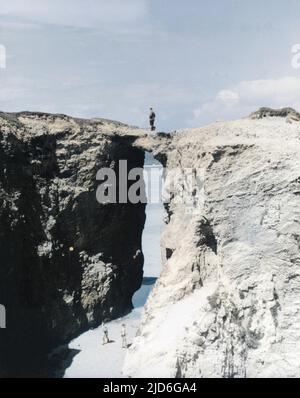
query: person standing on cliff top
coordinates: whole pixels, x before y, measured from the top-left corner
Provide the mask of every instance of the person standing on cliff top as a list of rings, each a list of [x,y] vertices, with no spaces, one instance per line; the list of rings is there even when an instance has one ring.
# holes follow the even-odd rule
[[[151,131],[155,131],[156,129],[155,124],[155,120],[156,116],[154,111],[153,108],[150,108],[150,112],[149,119]]]

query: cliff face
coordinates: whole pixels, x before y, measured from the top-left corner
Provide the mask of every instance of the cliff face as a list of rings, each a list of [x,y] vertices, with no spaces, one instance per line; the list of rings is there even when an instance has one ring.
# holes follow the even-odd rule
[[[168,260],[144,310],[140,329],[127,355],[124,370],[126,375],[144,377],[299,377],[300,337],[300,199],[300,125],[296,118],[288,112],[281,114],[263,111],[253,114],[251,118],[230,122],[218,123],[199,129],[187,130],[168,141],[158,142],[155,151],[158,157],[166,159],[168,173],[177,173],[190,168],[198,169],[200,201],[191,201],[187,204],[176,201],[178,190],[171,189],[171,203],[167,206],[168,220],[163,237],[163,242]],[[147,147],[150,142],[142,138],[136,141],[136,146]]]
[[[128,159],[128,168],[143,167],[144,153],[130,145],[132,138],[139,131],[124,125],[103,120],[80,120],[61,115],[36,114],[32,113],[8,114],[0,113],[0,120],[0,255],[0,303],[6,305],[7,319],[7,330],[1,330],[0,348],[1,362],[0,373],[13,376],[30,374],[30,362],[35,362],[43,352],[57,344],[68,340],[83,330],[107,320],[123,315],[132,309],[131,297],[140,286],[142,279],[143,256],[141,249],[141,237],[145,219],[145,206],[128,204],[104,205],[96,201],[96,190],[99,183],[96,179],[97,171],[103,167],[109,167],[118,171],[118,159]]]
[[[162,239],[166,260],[163,271],[145,307],[139,331],[127,355],[124,371],[129,376],[170,377],[299,377],[300,335],[300,228],[299,224],[300,166],[300,115],[289,109],[274,111],[265,108],[242,120],[220,123],[172,135],[164,134],[150,135],[122,124],[103,120],[80,120],[61,115],[25,113],[15,114],[0,114],[0,255],[0,303],[7,307],[7,330],[0,330],[0,375],[18,376],[31,375],[31,365],[35,367],[40,356],[55,345],[67,341],[84,330],[130,311],[132,295],[141,285],[143,260],[141,239],[145,218],[145,206],[128,204],[103,205],[96,202],[96,174],[101,167],[109,167],[118,171],[118,159],[128,159],[128,169],[144,166],[144,151],[152,151],[167,169],[167,189],[171,200],[166,206],[166,226]],[[188,190],[172,183],[172,178],[190,172],[197,177],[198,187]]]

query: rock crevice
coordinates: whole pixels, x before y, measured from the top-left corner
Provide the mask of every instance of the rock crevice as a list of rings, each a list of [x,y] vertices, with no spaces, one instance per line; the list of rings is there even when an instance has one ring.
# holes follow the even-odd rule
[[[274,110],[264,108],[244,119],[228,122],[220,122],[197,129],[189,129],[180,133],[151,135],[132,127],[102,119],[84,120],[64,116],[36,113],[0,114],[0,182],[1,186],[0,201],[0,303],[7,306],[7,327],[0,341],[1,362],[0,374],[24,375],[24,368],[30,374],[27,358],[37,360],[42,352],[73,337],[82,331],[130,311],[132,295],[141,285],[143,261],[141,238],[145,220],[145,204],[101,205],[96,200],[97,172],[102,166],[116,169],[119,159],[128,159],[129,168],[143,167],[144,151],[151,151],[171,175],[193,169],[199,173],[200,189],[190,193],[189,201],[177,204],[177,188],[169,186],[170,200],[165,206],[167,214],[162,243],[166,258],[162,274],[152,292],[144,309],[139,330],[126,358],[124,369],[126,375],[144,377],[299,377],[300,337],[299,326],[300,257],[299,250],[300,135],[299,115],[292,109]]]

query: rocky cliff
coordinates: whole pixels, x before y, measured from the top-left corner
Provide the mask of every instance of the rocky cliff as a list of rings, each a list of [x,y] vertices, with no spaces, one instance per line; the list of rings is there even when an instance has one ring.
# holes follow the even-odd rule
[[[166,207],[168,214],[163,240],[168,259],[162,273],[145,307],[139,331],[127,355],[124,370],[125,374],[132,376],[157,377],[300,377],[300,335],[300,131],[299,114],[289,109],[274,111],[265,108],[242,120],[216,123],[199,129],[187,130],[168,139],[157,139],[152,145],[147,138],[138,138],[135,144],[142,148],[153,147],[157,157],[164,160],[168,173],[193,169],[199,172],[199,200],[182,203],[177,201],[178,189],[171,188],[171,201]]]
[[[137,129],[118,123],[102,120],[80,120],[65,116],[33,113],[0,114],[0,255],[0,302],[7,308],[7,330],[0,330],[0,375],[32,375],[31,368],[48,349],[71,338],[84,330],[130,311],[132,295],[141,285],[143,261],[141,237],[145,219],[144,204],[126,204],[104,205],[96,202],[97,172],[103,166],[118,170],[118,159],[128,159],[130,168],[143,166],[145,151],[150,151],[166,167],[168,196],[166,226],[162,240],[166,260],[162,273],[146,305],[138,333],[127,355],[124,371],[128,376],[171,377],[299,377],[300,335],[300,200],[300,114],[290,109],[276,111],[264,108],[249,117],[238,121],[216,123],[199,129],[187,130],[177,134],[148,135]],[[197,176],[197,187],[191,190],[172,184],[172,178],[188,171]]]
[[[118,159],[128,159],[128,170],[134,167],[143,167],[144,152],[131,146],[132,138],[140,131],[122,124],[103,120],[80,120],[65,116],[26,112],[17,114],[0,113],[0,262],[0,303],[6,306],[7,318],[7,330],[0,330],[0,374],[12,376],[31,376],[31,364],[36,376],[36,365],[42,353],[57,344],[67,341],[80,332],[107,320],[123,315],[132,309],[131,297],[140,286],[142,279],[143,256],[141,249],[141,237],[145,219],[145,204],[99,204],[96,199],[96,190],[99,183],[96,179],[97,171],[104,166],[118,171]]]

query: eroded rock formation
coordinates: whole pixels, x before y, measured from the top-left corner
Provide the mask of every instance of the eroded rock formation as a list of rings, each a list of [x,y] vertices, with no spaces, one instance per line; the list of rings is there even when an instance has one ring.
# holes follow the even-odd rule
[[[202,200],[189,205],[176,202],[177,190],[173,192],[171,203],[167,207],[169,216],[163,240],[168,260],[144,310],[140,329],[127,356],[124,370],[126,375],[150,377],[300,377],[300,335],[300,126],[297,114],[294,110],[273,111],[265,108],[243,120],[216,123],[199,129],[187,130],[173,137],[168,143],[164,141],[155,150],[160,157],[165,157],[168,172],[193,168],[199,170],[202,181]],[[137,139],[136,145],[145,146],[145,138]]]
[[[178,134],[159,134],[154,136],[124,125],[103,120],[78,120],[66,116],[28,113],[14,114],[0,114],[1,203],[0,218],[0,303],[7,306],[7,330],[1,330],[0,348],[1,352],[0,374],[28,370],[28,361],[58,343],[66,341],[83,330],[130,311],[132,294],[140,286],[142,275],[141,235],[145,219],[144,205],[100,205],[96,200],[96,173],[101,166],[115,168],[119,159],[128,159],[131,167],[143,166],[144,151],[151,151],[167,169],[167,174],[176,174],[188,169],[199,173],[199,189],[191,192],[188,202],[176,201],[180,189],[169,187],[171,202],[166,204],[166,226],[162,239],[166,260],[163,271],[145,307],[139,331],[127,355],[124,371],[128,376],[171,377],[300,377],[300,323],[300,206],[300,126],[298,113],[291,109],[277,110],[264,108],[242,120],[216,123],[199,129],[186,130]]]
[[[102,167],[109,167],[118,171],[118,159],[128,159],[128,170],[133,167],[143,167],[144,153],[130,145],[132,138],[139,130],[121,124],[102,120],[80,120],[61,115],[28,113],[0,114],[0,263],[0,303],[6,305],[7,319],[7,330],[0,330],[0,366],[3,374],[15,376],[30,375],[31,362],[36,367],[36,362],[47,349],[70,339],[82,331],[99,324],[104,319],[108,320],[123,315],[132,309],[131,297],[140,286],[142,279],[143,256],[141,249],[141,237],[145,219],[145,205],[120,204],[100,205],[96,199],[96,189],[99,184],[96,180],[97,171]]]

